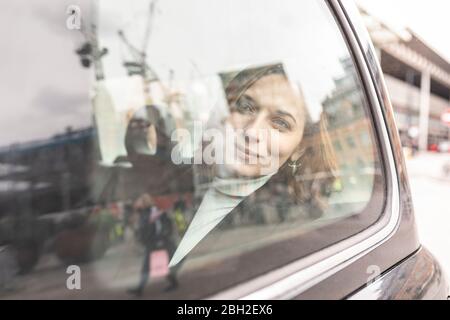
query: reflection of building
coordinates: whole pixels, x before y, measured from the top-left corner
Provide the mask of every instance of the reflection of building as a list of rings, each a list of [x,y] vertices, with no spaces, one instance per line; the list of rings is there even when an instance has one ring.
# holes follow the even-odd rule
[[[73,208],[81,203],[89,201],[89,176],[94,162],[93,143],[94,132],[92,128],[75,131],[69,129],[64,133],[47,140],[24,143],[0,149],[0,165],[2,169],[0,173],[0,215],[4,214],[27,215],[61,211]]]
[[[439,120],[443,111],[450,107],[450,63],[429,46],[410,30],[406,30],[401,36],[363,10],[361,10],[371,37],[377,50],[393,106],[397,124],[404,143],[408,138],[408,132],[410,128],[419,128],[420,139],[415,139],[414,143],[420,143],[420,148],[425,149],[428,145],[449,139],[449,129]]]
[[[97,134],[94,128],[79,130],[70,130],[46,140],[28,142],[0,148],[0,217],[9,215],[35,217],[49,213],[68,212],[78,208],[85,208],[99,203],[132,200],[143,193],[147,192],[160,198],[162,203],[169,205],[178,197],[179,192],[191,193],[192,185],[192,176],[181,167],[178,171],[171,163],[170,159],[140,156],[135,162],[133,168],[124,167],[119,164],[115,166],[104,166],[100,164]],[[172,195],[170,199],[165,198]]]
[[[323,103],[324,111],[328,119],[328,130],[337,158],[339,165],[342,170],[353,168],[364,168],[368,167],[373,168],[374,155],[373,154],[373,144],[371,138],[370,122],[367,117],[361,104],[364,100],[361,94],[361,88],[357,85],[359,82],[351,59],[343,59],[341,62],[345,73],[342,77],[335,79],[335,90],[327,97]]]

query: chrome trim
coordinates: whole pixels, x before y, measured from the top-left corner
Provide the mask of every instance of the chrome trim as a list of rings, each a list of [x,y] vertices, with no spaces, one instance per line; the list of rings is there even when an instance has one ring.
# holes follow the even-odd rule
[[[363,52],[338,0],[330,0],[329,3],[342,22],[340,24],[349,39],[349,43],[353,48],[354,55],[359,65],[360,73],[363,81],[369,94],[368,99],[375,110],[377,119],[380,123],[380,129],[383,139],[380,143],[384,144],[387,160],[389,164],[391,189],[391,214],[384,212],[382,221],[378,222],[362,232],[352,237],[283,267],[219,293],[210,297],[210,299],[233,299],[237,298],[245,300],[290,299],[295,297],[322,281],[348,266],[388,240],[395,232],[399,224],[400,218],[400,204],[398,180],[391,142],[388,134],[380,101],[374,86],[375,79],[372,79],[368,65],[364,58]],[[281,274],[291,274],[279,280],[273,279],[279,279]],[[345,11],[350,15],[356,13],[350,9]],[[360,17],[352,17],[352,21],[358,21]],[[387,224],[377,231],[383,222]],[[352,5],[346,1],[345,7]],[[373,46],[368,47],[373,51]],[[358,241],[354,245],[349,244]],[[262,284],[266,286],[261,288]],[[367,43],[371,43],[363,39]]]

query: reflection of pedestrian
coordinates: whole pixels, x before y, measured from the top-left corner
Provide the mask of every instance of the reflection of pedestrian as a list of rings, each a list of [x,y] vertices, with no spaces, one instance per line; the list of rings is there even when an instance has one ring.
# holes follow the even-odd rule
[[[169,259],[174,254],[176,247],[172,239],[173,224],[166,212],[159,210],[155,205],[152,197],[147,194],[145,194],[137,200],[135,207],[139,214],[139,218],[137,234],[138,239],[143,245],[145,250],[141,272],[140,281],[137,287],[129,291],[130,293],[141,296],[148,282],[150,274],[150,269],[152,253],[158,250],[166,250]],[[167,278],[170,284],[165,290],[171,290],[176,288],[178,284],[175,274],[175,270],[170,270]]]
[[[186,207],[185,201],[181,198],[174,204],[174,211],[173,209],[175,222],[176,223],[177,231],[179,235],[183,235],[187,228],[187,222],[185,217]]]

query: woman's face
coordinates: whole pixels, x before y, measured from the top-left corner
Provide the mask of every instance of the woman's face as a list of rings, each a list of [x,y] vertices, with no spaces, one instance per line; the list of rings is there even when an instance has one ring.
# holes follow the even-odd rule
[[[299,90],[293,87],[283,75],[273,74],[265,76],[258,80],[231,103],[231,112],[227,122],[232,127],[235,134],[234,152],[236,161],[227,164],[238,176],[255,177],[276,172],[287,160],[296,161],[300,155],[299,145],[302,139],[305,123],[305,107]]]

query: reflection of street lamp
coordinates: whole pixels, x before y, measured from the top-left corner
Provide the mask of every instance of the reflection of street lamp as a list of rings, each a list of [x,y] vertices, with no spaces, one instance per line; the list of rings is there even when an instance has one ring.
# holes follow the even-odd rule
[[[90,42],[85,42],[80,48],[76,50],[76,52],[80,57],[82,66],[85,68],[90,68],[90,67],[92,63],[96,59],[100,59],[105,55],[109,52],[108,51],[107,48],[103,48],[103,49],[97,52],[94,52],[92,45]]]
[[[83,23],[81,23],[81,28],[79,29],[85,39],[86,39],[82,46],[76,50],[76,54],[80,56],[82,66],[85,68],[89,68],[94,63],[94,68],[96,80],[100,80],[104,79],[103,68],[101,62],[102,57],[108,53],[107,47],[100,49],[97,34],[97,27],[95,23],[92,23],[89,30],[85,28]],[[97,4],[95,1],[92,10],[92,19],[96,18],[97,12]]]

